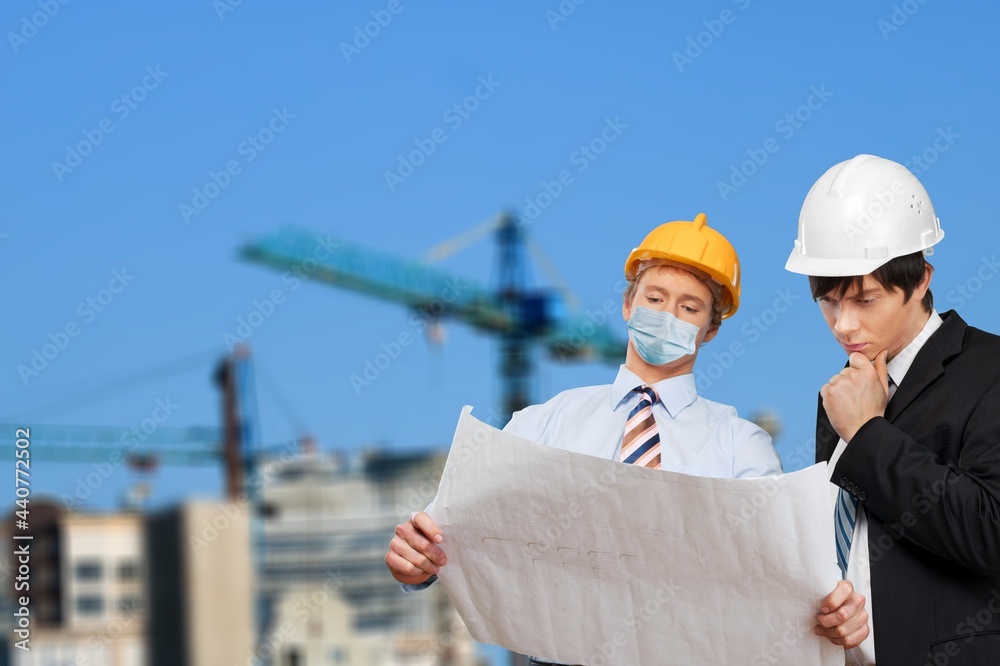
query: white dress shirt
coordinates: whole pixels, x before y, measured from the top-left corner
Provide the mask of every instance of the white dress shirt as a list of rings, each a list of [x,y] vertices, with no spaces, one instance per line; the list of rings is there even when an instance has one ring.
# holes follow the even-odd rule
[[[762,476],[781,473],[781,463],[768,434],[758,426],[737,416],[736,408],[708,400],[698,395],[693,374],[685,374],[652,384],[660,399],[653,407],[653,415],[658,427],[661,443],[661,469],[700,476],[728,478]],[[579,388],[564,391],[543,404],[528,407],[514,414],[504,431],[532,441],[571,451],[618,461],[628,415],[642,397],[632,390],[645,383],[622,364],[613,384]]]
[[[851,581],[856,591],[865,596],[870,627],[874,627],[872,600],[867,517],[863,505],[859,503],[849,556],[846,579]],[[889,401],[893,397],[897,388],[902,382],[915,357],[926,341],[944,322],[935,309],[919,333],[903,350],[887,363],[887,371],[891,381],[889,387]],[[846,656],[846,663],[855,666],[875,666],[874,628],[869,635],[860,646],[847,651]],[[840,439],[829,463],[829,470],[832,478],[835,467],[847,445],[844,440]],[[841,487],[832,482],[831,486],[835,503]]]

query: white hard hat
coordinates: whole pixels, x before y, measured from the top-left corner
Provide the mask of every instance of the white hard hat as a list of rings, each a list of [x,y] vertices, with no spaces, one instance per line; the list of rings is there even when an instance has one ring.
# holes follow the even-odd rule
[[[803,202],[799,218],[798,236],[785,268],[791,272],[814,276],[852,276],[869,274],[892,259],[919,251],[926,251],[945,237],[928,194],[917,178],[905,167],[893,161],[870,155],[859,155],[830,168],[812,187]]]

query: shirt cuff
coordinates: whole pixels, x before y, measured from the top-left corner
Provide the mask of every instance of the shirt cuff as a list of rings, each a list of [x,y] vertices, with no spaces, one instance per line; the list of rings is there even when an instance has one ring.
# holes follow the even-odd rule
[[[400,586],[404,592],[410,592],[417,591],[425,589],[434,583],[438,579],[436,574],[430,577],[423,583],[415,585],[401,583]]]

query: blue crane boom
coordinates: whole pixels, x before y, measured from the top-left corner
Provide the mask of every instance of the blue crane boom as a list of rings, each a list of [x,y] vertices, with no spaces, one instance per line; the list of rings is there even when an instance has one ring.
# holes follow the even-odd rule
[[[161,426],[147,433],[135,426],[131,429],[122,427],[40,424],[31,426],[33,460],[49,463],[93,462],[97,460],[107,460],[109,456],[119,453],[122,461],[135,462],[154,457],[159,464],[194,466],[217,466],[222,459],[222,430],[216,427],[198,426],[176,428]],[[13,429],[14,425],[0,424],[0,429]]]
[[[241,259],[330,284],[383,300],[395,302],[435,317],[451,317],[500,339],[500,373],[503,385],[502,414],[505,418],[531,403],[529,384],[534,371],[531,348],[536,344],[547,350],[550,356],[563,361],[596,360],[618,364],[624,360],[626,344],[608,327],[608,316],[577,315],[569,319],[556,317],[552,292],[526,289],[523,228],[512,214],[502,214],[496,227],[498,249],[499,283],[493,290],[425,264],[293,227],[285,227],[240,247],[237,253]]]
[[[240,247],[239,258],[339,286],[346,289],[440,315],[458,318],[477,328],[490,331],[508,330],[515,325],[489,291],[476,283],[427,266],[417,261],[401,259],[389,254],[337,240],[318,245],[318,235],[295,227],[287,227]]]

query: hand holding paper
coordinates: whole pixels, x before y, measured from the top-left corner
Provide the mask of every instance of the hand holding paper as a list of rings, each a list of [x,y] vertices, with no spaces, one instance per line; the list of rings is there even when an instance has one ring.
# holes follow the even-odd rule
[[[418,512],[405,522],[397,526],[394,537],[390,543],[390,548],[385,558],[385,562],[396,580],[404,584],[417,585],[424,583],[432,575],[439,573],[440,567],[446,564],[447,558],[439,546],[443,538],[438,528],[429,515],[423,512]]]

